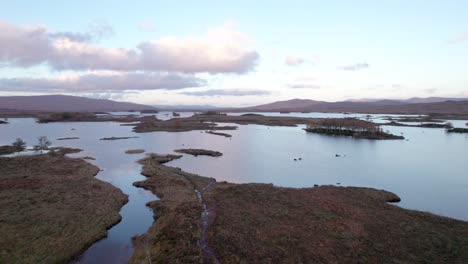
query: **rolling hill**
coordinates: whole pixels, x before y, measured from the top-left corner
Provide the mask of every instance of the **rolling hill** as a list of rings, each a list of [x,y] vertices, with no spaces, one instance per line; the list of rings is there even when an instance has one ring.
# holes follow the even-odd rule
[[[42,96],[16,96],[0,97],[0,111],[32,111],[55,112],[90,112],[113,111],[121,111],[155,109],[154,107],[140,104],[125,102],[121,102],[104,99],[95,99],[83,97],[63,95],[46,95]]]
[[[435,99],[429,99],[427,103],[425,98],[414,98],[406,100],[388,100],[366,101],[353,101],[329,102],[310,100],[294,99],[286,101],[280,101],[268,104],[238,109],[241,111],[268,111],[315,112],[342,112],[394,114],[461,114],[465,115],[468,114],[468,99],[444,100],[443,98]],[[417,101],[421,103],[411,103]],[[437,102],[429,102],[435,100]]]

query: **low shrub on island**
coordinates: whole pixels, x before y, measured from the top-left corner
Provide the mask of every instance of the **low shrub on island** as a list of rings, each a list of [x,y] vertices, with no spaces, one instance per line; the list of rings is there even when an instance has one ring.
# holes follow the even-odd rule
[[[383,131],[381,127],[374,123],[353,118],[330,118],[326,119],[322,119],[313,121],[307,124],[307,126],[304,130],[308,132],[316,133],[321,134],[341,136],[350,136],[355,138],[376,139],[404,139],[404,137],[391,134]]]
[[[468,129],[466,128],[453,128],[445,130],[450,133],[468,133]]]

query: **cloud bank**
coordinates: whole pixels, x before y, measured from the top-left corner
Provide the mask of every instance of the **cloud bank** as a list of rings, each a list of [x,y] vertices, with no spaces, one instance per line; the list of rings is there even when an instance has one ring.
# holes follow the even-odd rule
[[[212,89],[210,90],[203,91],[185,92],[178,93],[180,94],[192,96],[253,96],[268,95],[272,93],[266,90],[254,89],[247,90],[237,89],[229,89],[225,90],[221,89]]]
[[[167,73],[110,73],[98,74],[94,73],[93,74],[62,76],[54,78],[10,78],[0,79],[0,91],[17,91],[57,93],[68,92],[84,93],[95,92],[119,92],[131,90],[155,90],[159,89],[172,90],[194,87],[198,87],[206,85],[205,81],[190,75],[186,75]]]
[[[358,63],[354,64],[340,67],[342,70],[351,71],[357,71],[366,69],[370,67],[371,66],[367,63]]]
[[[306,83],[293,83],[286,85],[290,88],[297,89],[318,89],[322,88],[322,86],[314,84]]]
[[[226,24],[220,27],[209,30],[202,36],[191,36],[183,38],[171,36],[144,42],[131,49],[102,47],[88,42],[94,37],[89,34],[66,32],[50,33],[45,26],[19,26],[0,21],[0,62],[6,66],[27,67],[45,63],[55,70],[82,70],[139,71],[171,71],[187,73],[234,73],[241,74],[252,70],[256,65],[259,55],[255,50],[249,49],[248,45],[252,42],[248,37],[234,29],[232,24]]]

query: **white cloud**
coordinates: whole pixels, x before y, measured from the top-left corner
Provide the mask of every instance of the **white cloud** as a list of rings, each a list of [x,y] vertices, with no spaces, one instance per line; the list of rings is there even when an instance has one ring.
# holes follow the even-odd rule
[[[133,49],[100,47],[86,42],[90,36],[67,32],[51,33],[43,26],[18,26],[5,22],[0,22],[0,63],[12,66],[26,67],[43,63],[50,65],[53,69],[62,70],[102,70],[125,71],[172,71],[190,73],[206,72],[214,74],[219,73],[244,73],[253,70],[259,57],[257,51],[247,48],[253,42],[245,35],[235,30],[233,23],[227,23],[223,26],[208,30],[204,36],[190,36],[182,38],[173,36],[165,37],[155,40],[143,42]],[[104,27],[103,32],[107,32]]]
[[[297,66],[307,61],[304,58],[296,56],[295,56],[290,55],[285,58],[285,64],[289,66]]]

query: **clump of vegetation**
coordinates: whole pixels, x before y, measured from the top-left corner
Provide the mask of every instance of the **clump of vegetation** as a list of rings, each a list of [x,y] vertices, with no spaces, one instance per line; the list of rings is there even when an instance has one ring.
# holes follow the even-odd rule
[[[26,142],[20,138],[17,138],[12,144],[12,146],[15,148],[15,152],[21,152],[25,150],[26,148]]]
[[[52,143],[50,142],[46,136],[40,136],[38,139],[38,144],[36,145],[34,145],[33,149],[37,152],[39,152],[44,153],[42,152],[48,150]]]
[[[404,137],[391,134],[383,131],[381,127],[374,123],[353,118],[331,118],[327,119],[322,119],[310,122],[305,129],[305,131],[315,133],[331,135],[344,136],[349,136],[357,138],[374,139],[404,139]]]

